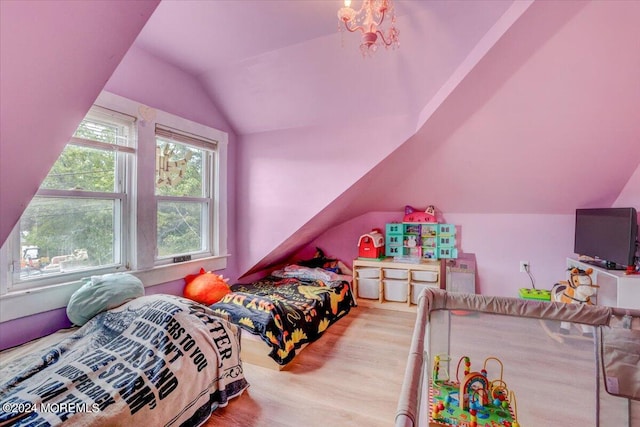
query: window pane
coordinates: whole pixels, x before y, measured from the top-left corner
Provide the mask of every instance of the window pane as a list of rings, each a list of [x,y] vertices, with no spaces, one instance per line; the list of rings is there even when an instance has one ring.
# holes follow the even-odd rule
[[[74,135],[76,137],[112,144],[124,145],[128,145],[128,126],[102,121],[96,118],[87,118],[81,122]]]
[[[40,188],[47,189],[68,190],[72,189],[90,191],[111,192],[115,191],[115,172],[116,152],[108,151],[71,145],[67,145],[47,176]]]
[[[20,224],[21,258],[19,275],[22,280],[63,273],[116,263],[114,247],[116,241],[114,227],[117,201],[111,200],[83,199],[71,199],[36,197],[32,201],[22,217]]]
[[[170,202],[158,201],[157,227],[158,233],[157,237],[158,247],[158,256],[162,257],[177,254],[200,252],[206,249],[203,244],[204,231],[203,210],[204,204],[191,202]]]
[[[156,195],[169,196],[180,196],[203,197],[203,167],[204,151],[190,146],[173,142],[157,137],[156,156]]]

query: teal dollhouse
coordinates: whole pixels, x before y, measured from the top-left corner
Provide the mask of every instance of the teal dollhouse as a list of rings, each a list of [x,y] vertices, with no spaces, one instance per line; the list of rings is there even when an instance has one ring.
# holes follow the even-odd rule
[[[424,223],[426,222],[417,223],[404,222],[400,223],[387,223],[385,230],[385,255],[401,259],[405,258],[416,259],[442,259],[457,258],[458,252],[456,245],[456,228],[454,224]]]

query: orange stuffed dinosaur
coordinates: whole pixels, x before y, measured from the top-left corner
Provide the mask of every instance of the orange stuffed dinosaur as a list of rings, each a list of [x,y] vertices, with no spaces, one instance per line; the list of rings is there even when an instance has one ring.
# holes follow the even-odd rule
[[[226,294],[230,292],[230,288],[227,281],[222,275],[218,275],[212,272],[206,272],[202,267],[199,273],[194,275],[187,275],[185,278],[186,285],[184,289],[184,296],[197,302],[207,305],[213,304],[221,300]]]

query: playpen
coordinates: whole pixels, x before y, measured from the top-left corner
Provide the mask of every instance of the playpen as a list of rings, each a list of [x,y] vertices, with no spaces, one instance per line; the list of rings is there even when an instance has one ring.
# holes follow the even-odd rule
[[[548,302],[448,292],[429,288],[420,294],[416,322],[395,421],[396,427],[431,426],[565,426],[640,426],[640,310],[628,310],[599,306]],[[569,332],[560,333],[560,322],[569,322],[574,325]],[[490,414],[493,401],[498,415]]]

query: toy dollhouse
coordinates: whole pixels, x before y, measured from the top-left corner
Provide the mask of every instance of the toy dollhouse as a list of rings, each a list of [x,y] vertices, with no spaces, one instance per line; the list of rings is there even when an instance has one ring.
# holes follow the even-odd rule
[[[372,231],[361,236],[358,241],[359,257],[366,258],[382,258],[385,254],[385,241],[384,237],[379,229],[373,229]]]
[[[426,223],[425,222],[417,223],[401,222],[403,223],[390,223],[386,224],[385,248],[385,255],[399,258],[400,259],[404,257],[416,259],[442,259],[457,258],[458,252],[456,245],[456,227],[452,224]]]

